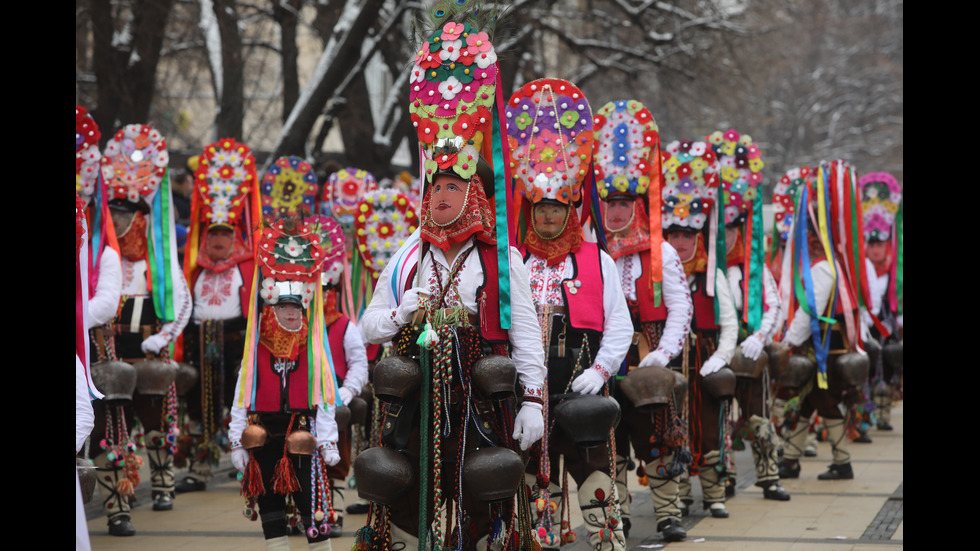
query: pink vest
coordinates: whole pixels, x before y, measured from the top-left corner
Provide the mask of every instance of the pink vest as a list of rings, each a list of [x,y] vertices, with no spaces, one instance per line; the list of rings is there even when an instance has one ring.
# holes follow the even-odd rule
[[[581,330],[591,330],[599,332],[603,330],[604,321],[603,280],[601,267],[600,250],[597,244],[592,242],[582,242],[579,251],[569,254],[573,264],[573,278],[562,281],[562,291],[571,327]]]

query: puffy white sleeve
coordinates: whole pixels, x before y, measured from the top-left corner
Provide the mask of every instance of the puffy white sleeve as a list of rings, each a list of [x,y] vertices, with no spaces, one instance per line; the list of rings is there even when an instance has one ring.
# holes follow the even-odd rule
[[[767,308],[764,309],[758,333],[763,343],[766,343],[773,335],[777,326],[777,321],[781,316],[781,303],[778,290],[773,276],[767,265],[763,265],[763,272],[764,302]]]
[[[347,370],[343,386],[351,390],[354,395],[358,395],[368,380],[368,368],[367,355],[362,334],[358,326],[348,320],[348,326],[344,336],[343,344],[347,363]]]
[[[722,360],[726,364],[730,363],[736,347],[738,335],[738,326],[737,315],[727,278],[723,269],[718,268],[716,272],[716,297],[718,301],[720,313],[719,318],[720,331],[717,348],[712,357]]]
[[[657,348],[669,359],[675,358],[681,351],[685,340],[690,330],[691,321],[693,314],[693,304],[690,293],[690,289],[681,263],[676,251],[665,239],[661,248],[661,254],[663,270],[662,297],[668,312],[664,329]]]
[[[94,295],[88,301],[89,313],[89,328],[103,325],[111,321],[115,316],[118,308],[121,295],[121,263],[118,253],[110,247],[104,247],[99,264],[99,277]]]
[[[606,252],[600,250],[600,259],[603,281],[603,332],[593,366],[598,368],[607,378],[618,371],[629,350],[634,331],[632,321],[619,278],[615,262]]]
[[[401,327],[395,320],[395,310],[390,307],[390,296],[391,292],[390,285],[390,268],[392,264],[390,262],[384,269],[378,279],[371,302],[359,319],[359,326],[368,342],[374,344],[379,344],[389,341],[397,334]]]
[[[95,427],[95,417],[89,393],[87,379],[84,371],[84,367],[78,355],[76,354],[75,382],[76,390],[76,453],[81,450],[84,445],[86,439]]]
[[[511,246],[510,272],[511,308],[511,327],[508,331],[508,339],[512,346],[511,357],[517,369],[519,380],[523,387],[525,396],[543,397],[546,370],[541,330],[533,303],[528,275],[520,252]]]
[[[829,263],[825,259],[812,267],[811,272],[816,309],[818,314],[825,311],[831,294],[833,281]],[[810,317],[801,307],[796,310],[793,320],[787,330],[784,340],[789,346],[801,346],[811,335]]]
[[[241,447],[241,438],[244,430],[247,424],[247,413],[245,409],[238,406],[238,398],[241,388],[241,369],[239,369],[238,377],[236,382],[230,414],[231,419],[229,425],[228,436],[230,443],[230,448],[234,450]]]
[[[338,440],[338,427],[335,418],[335,414],[336,406],[331,406],[324,404],[316,408],[316,437],[318,448],[323,445],[330,444],[335,447]]]

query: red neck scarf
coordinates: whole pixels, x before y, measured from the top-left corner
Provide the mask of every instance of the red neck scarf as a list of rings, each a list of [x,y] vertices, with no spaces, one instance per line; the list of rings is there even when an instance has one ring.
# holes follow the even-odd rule
[[[744,263],[744,243],[742,235],[740,230],[736,239],[734,246],[726,253],[726,259],[727,267],[740,266]]]
[[[615,259],[625,255],[643,251],[649,249],[651,245],[650,240],[649,222],[641,198],[635,198],[633,216],[629,226],[618,232],[613,232],[608,229],[608,224],[606,224],[606,241],[611,256]],[[605,204],[603,204],[603,220],[605,223]]]
[[[291,332],[282,328],[278,321],[271,305],[264,305],[261,313],[260,332],[260,342],[271,351],[275,357],[296,360],[299,354],[300,348],[305,346],[307,338],[308,329],[305,322],[299,331]]]
[[[694,273],[703,273],[707,271],[708,257],[702,238],[702,234],[699,232],[696,236],[695,254],[691,259],[683,263],[683,267],[686,275],[690,275]]]
[[[471,236],[476,235],[477,239],[489,244],[496,243],[494,228],[494,216],[491,210],[482,185],[474,185],[469,181],[469,191],[466,204],[462,207],[463,211],[459,218],[453,223],[447,226],[438,226],[431,217],[431,185],[427,190],[421,205],[421,238],[444,251],[448,251],[451,245],[464,242]]]
[[[118,237],[118,241],[122,257],[129,261],[134,262],[147,258],[147,222],[144,214],[138,211],[134,215],[132,222],[124,234]]]
[[[524,244],[528,251],[541,258],[546,259],[548,266],[552,266],[563,260],[570,253],[577,252],[581,245],[583,238],[582,230],[579,224],[577,212],[573,205],[568,206],[568,219],[560,235],[552,239],[546,239],[540,236],[533,227],[527,234]],[[531,216],[533,217],[533,207]]]
[[[325,327],[329,327],[342,316],[341,312],[337,308],[337,292],[333,289],[324,289],[324,307],[323,309],[325,321]]]

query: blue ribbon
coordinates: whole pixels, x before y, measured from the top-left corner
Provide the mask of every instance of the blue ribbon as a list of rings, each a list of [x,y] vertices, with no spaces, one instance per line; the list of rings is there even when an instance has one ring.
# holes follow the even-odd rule
[[[493,131],[492,148],[495,188],[495,212],[497,235],[496,243],[497,249],[499,290],[500,324],[501,328],[506,330],[511,328],[510,257],[509,228],[507,214],[508,199],[507,194],[506,168],[502,141],[503,137],[497,103],[495,103],[493,110]]]

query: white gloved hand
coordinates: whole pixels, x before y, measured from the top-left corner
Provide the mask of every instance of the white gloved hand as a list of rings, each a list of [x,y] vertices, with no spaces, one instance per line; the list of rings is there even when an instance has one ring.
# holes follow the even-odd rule
[[[544,431],[544,424],[541,404],[524,401],[515,419],[513,438],[520,441],[520,446],[522,450],[526,450],[543,437]]]
[[[159,333],[157,333],[149,337],[142,342],[141,348],[144,353],[150,353],[157,354],[165,347],[169,344],[169,339],[165,336]]]
[[[743,356],[753,361],[758,359],[763,349],[764,345],[761,338],[759,338],[757,334],[752,334],[741,343],[741,348]]]
[[[648,353],[640,362],[638,366],[639,368],[648,367],[666,367],[669,363],[669,358],[661,350],[657,349]]]
[[[725,361],[713,355],[708,361],[704,363],[699,372],[703,377],[709,375],[718,371],[726,365]]]
[[[423,287],[416,287],[406,291],[401,300],[396,312],[396,320],[401,326],[410,322],[414,314],[418,309],[419,293],[428,293],[428,289]]]
[[[595,395],[601,390],[605,382],[605,377],[594,367],[586,370],[573,381],[571,387],[571,391],[583,394],[590,394]]]
[[[870,326],[862,322],[860,325],[861,337],[862,341],[866,342],[873,338],[870,330]]]
[[[249,461],[249,452],[243,448],[238,448],[231,451],[231,456],[232,462],[235,468],[240,472],[244,472]]]
[[[903,329],[904,314],[901,314],[896,317],[896,320],[898,329]]]
[[[325,446],[320,448],[320,452],[321,458],[326,465],[330,466],[334,466],[339,463],[340,459],[340,455],[336,447],[330,448]]]
[[[354,396],[354,392],[345,386],[339,389],[338,392],[343,405],[348,406],[352,400]]]

